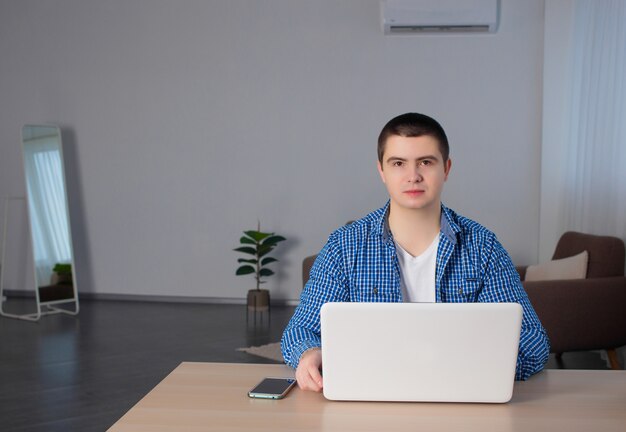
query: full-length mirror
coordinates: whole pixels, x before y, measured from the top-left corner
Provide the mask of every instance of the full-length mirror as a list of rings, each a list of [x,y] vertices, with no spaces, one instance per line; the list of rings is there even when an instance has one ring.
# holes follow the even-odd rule
[[[77,284],[72,249],[71,230],[65,180],[61,134],[58,127],[47,125],[25,125],[22,130],[22,146],[26,187],[26,193],[35,272],[37,313],[14,317],[37,320],[42,315],[53,313],[62,313],[77,314],[78,310]],[[72,308],[66,308],[71,304]]]

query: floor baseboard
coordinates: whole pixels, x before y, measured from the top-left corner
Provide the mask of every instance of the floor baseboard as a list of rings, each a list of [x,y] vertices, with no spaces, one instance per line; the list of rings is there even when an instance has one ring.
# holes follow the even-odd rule
[[[79,292],[79,300],[131,301],[143,302],[180,303],[218,304],[239,305],[246,305],[246,298],[205,297],[177,296],[141,295]],[[35,298],[35,291],[21,290],[4,290],[3,295],[7,297],[26,298]],[[298,306],[299,300],[280,299],[271,299],[271,304],[278,306]]]

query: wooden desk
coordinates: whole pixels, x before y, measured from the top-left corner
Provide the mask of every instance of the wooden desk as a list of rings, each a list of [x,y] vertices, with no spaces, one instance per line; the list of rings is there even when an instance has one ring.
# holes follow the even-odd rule
[[[283,365],[230,364],[212,363],[182,363],[109,430],[113,432],[142,431],[245,431],[249,432],[310,431],[482,431],[572,432],[577,431],[626,431],[626,371],[547,370],[524,382],[516,382],[513,398],[508,404],[405,403],[342,402],[327,401],[321,394],[300,391],[297,387],[283,400],[249,399],[246,392],[266,376],[293,376],[293,370]]]

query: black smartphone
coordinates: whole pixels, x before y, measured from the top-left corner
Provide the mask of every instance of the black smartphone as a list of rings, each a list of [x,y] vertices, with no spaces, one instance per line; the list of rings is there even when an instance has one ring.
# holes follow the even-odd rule
[[[248,392],[248,396],[252,398],[281,399],[287,394],[296,383],[296,380],[292,378],[265,378],[251,390]]]

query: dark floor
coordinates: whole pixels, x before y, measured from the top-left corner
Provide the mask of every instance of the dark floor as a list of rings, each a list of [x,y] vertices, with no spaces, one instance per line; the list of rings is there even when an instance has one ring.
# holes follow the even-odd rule
[[[252,363],[273,363],[272,361],[237,351],[236,348],[279,341],[283,329],[293,312],[293,307],[273,306],[270,321],[246,323],[246,308],[242,305],[190,304],[147,302],[92,301],[83,300],[79,316],[55,315],[42,317],[38,324],[0,317],[0,431],[105,431],[182,361],[202,361]],[[606,364],[596,352],[563,354],[563,367],[575,369],[606,369]],[[16,312],[23,310],[33,299],[9,299],[6,305]],[[557,368],[555,360],[551,357],[547,367]]]
[[[278,341],[293,311],[293,307],[273,307],[270,320],[246,322],[246,308],[238,305],[188,304],[147,302],[81,301],[79,316],[57,315],[45,316],[35,323],[0,317],[0,431],[105,431],[182,361],[205,361],[251,363],[273,363],[272,361],[237,351],[236,348]],[[20,310],[29,299],[9,299],[5,305]]]

